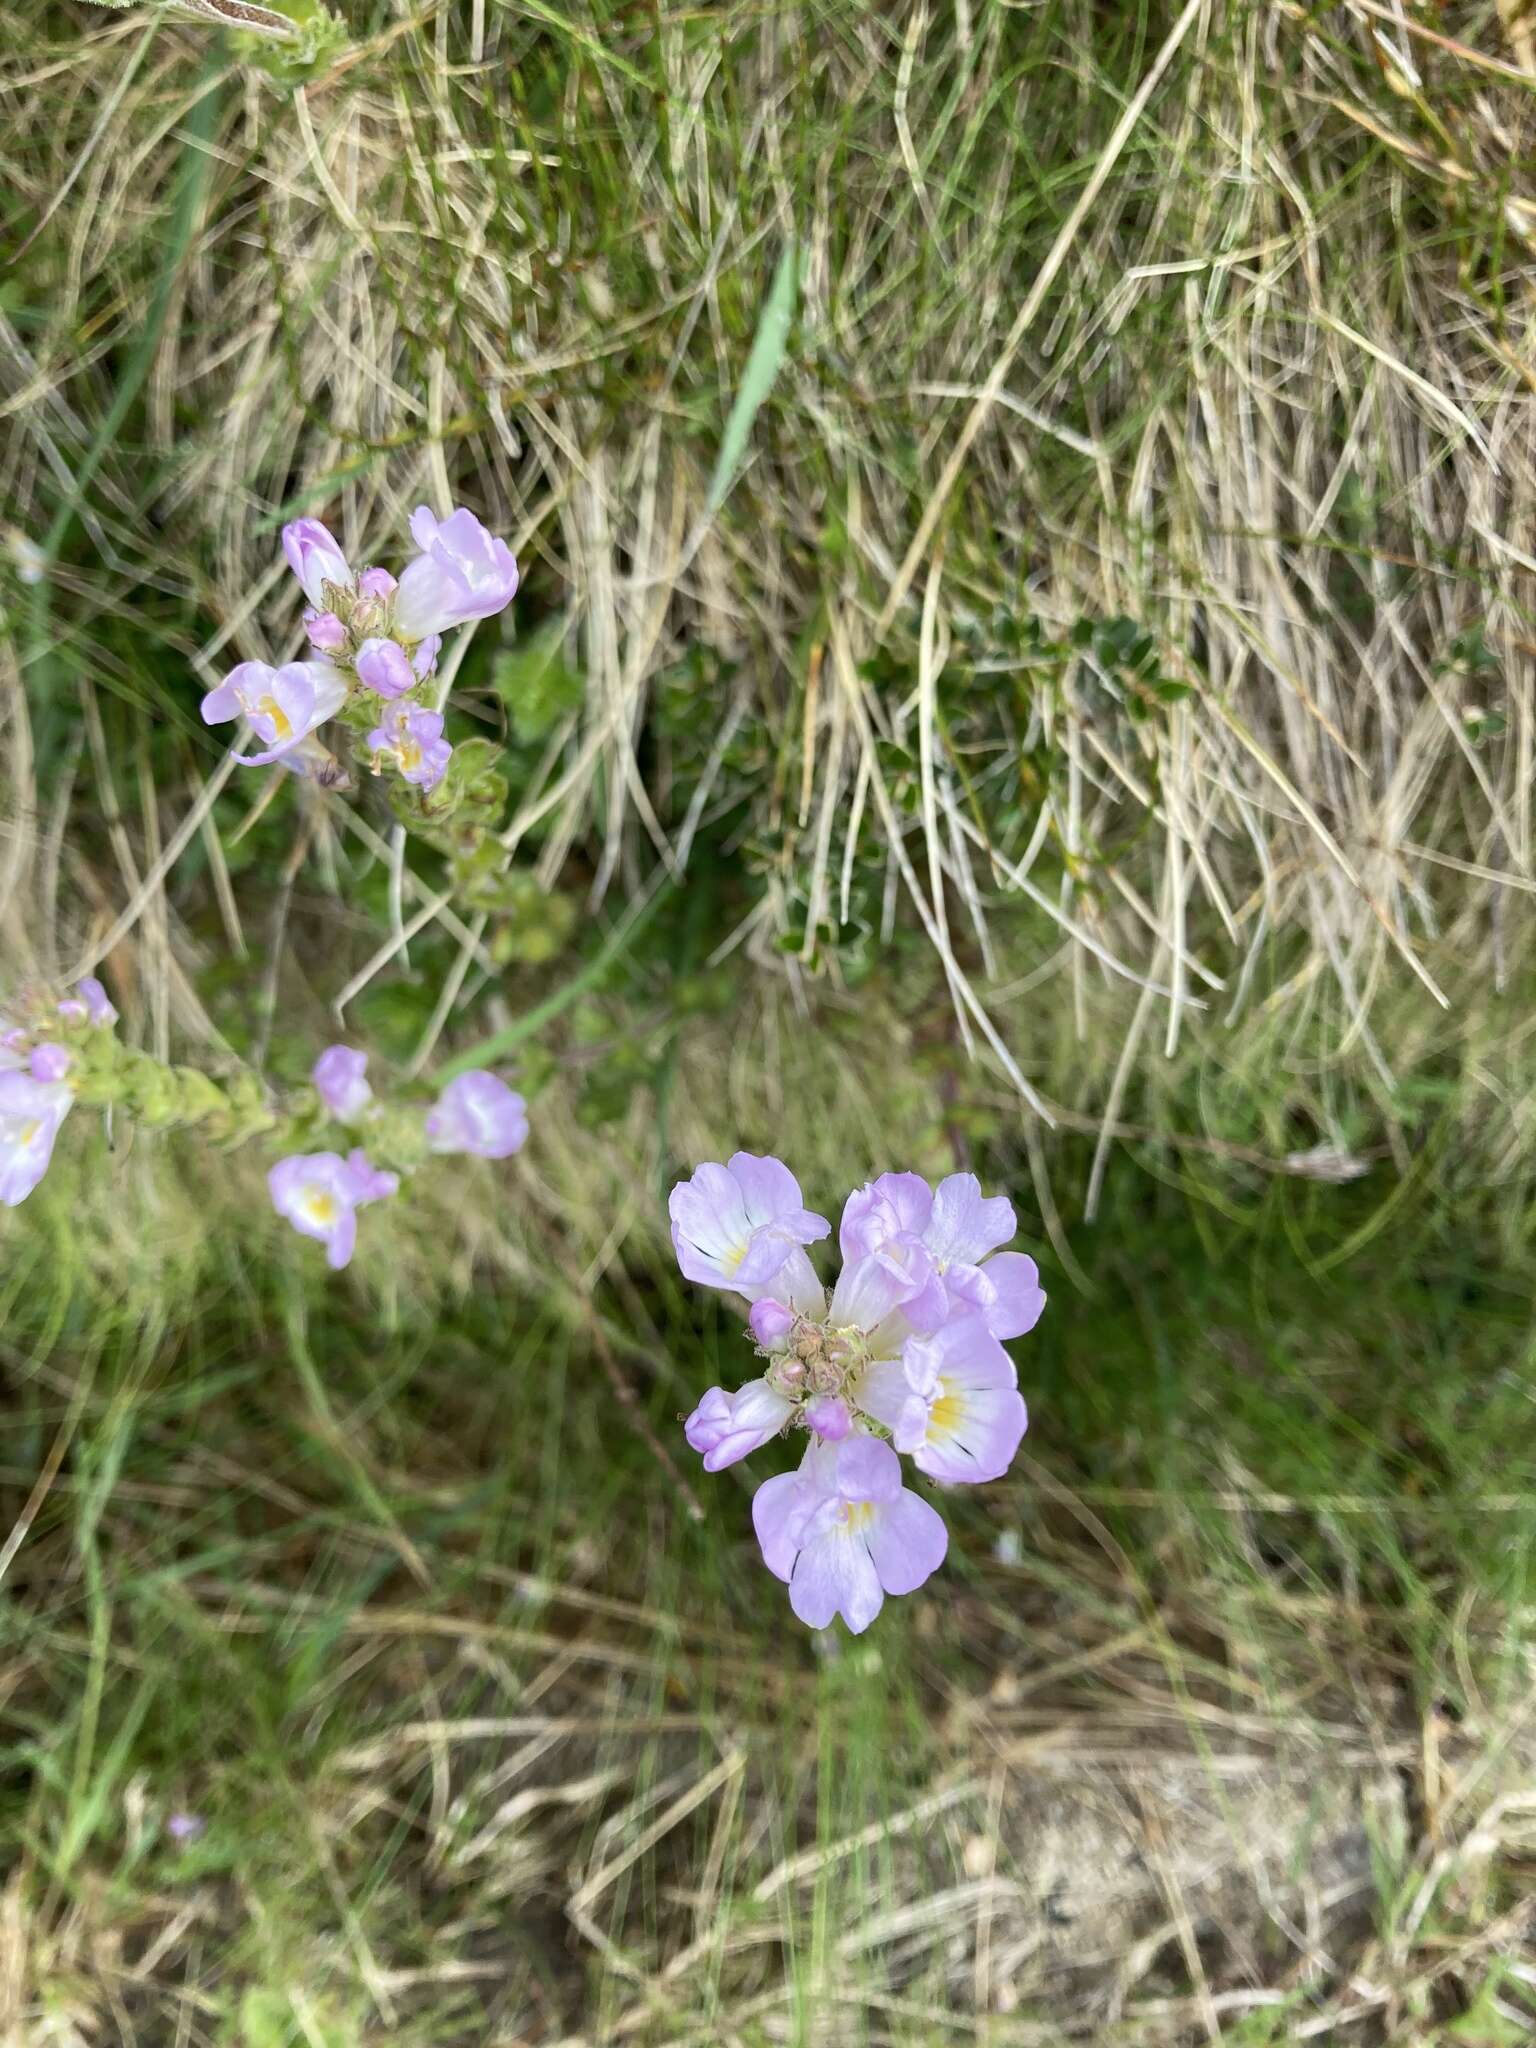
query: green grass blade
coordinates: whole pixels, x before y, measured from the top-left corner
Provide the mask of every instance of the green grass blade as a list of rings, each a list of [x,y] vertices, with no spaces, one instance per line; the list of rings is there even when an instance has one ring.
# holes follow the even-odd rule
[[[738,475],[755,418],[775,380],[782,364],[797,303],[799,273],[798,246],[792,234],[785,243],[759,322],[743,379],[731,408],[708,493],[707,514],[712,517],[723,504]]]

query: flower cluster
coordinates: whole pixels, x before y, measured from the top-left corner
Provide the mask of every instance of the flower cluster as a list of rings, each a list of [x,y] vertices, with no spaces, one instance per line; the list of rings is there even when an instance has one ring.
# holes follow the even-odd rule
[[[40,1000],[26,1002],[20,1015],[0,1019],[0,1204],[14,1208],[33,1192],[49,1167],[57,1135],[76,1098],[78,1063],[83,1042],[100,1031],[110,1031],[118,1015],[99,979],[87,977],[78,984],[74,995],[50,1006]]]
[[[358,1209],[397,1194],[402,1179],[436,1154],[505,1159],[522,1148],[529,1131],[524,1100],[492,1072],[470,1071],[449,1082],[430,1105],[379,1102],[367,1078],[367,1054],[342,1044],[329,1047],[313,1065],[312,1091],[276,1100],[257,1074],[245,1069],[219,1083],[197,1068],[166,1065],[121,1041],[113,1030],[118,1014],[98,979],[86,978],[62,1002],[41,991],[23,991],[0,1013],[0,1205],[16,1207],[35,1190],[49,1167],[60,1128],[76,1103],[114,1110],[151,1128],[194,1123],[217,1143],[235,1145],[280,1126],[292,1149],[271,1168],[267,1181],[274,1206],[299,1232],[324,1244],[332,1268],[346,1266],[355,1249]],[[308,1149],[337,1127],[345,1134],[339,1149]]]
[[[405,781],[428,793],[442,781],[451,755],[440,712],[422,702],[420,692],[434,671],[443,633],[452,627],[492,616],[510,604],[518,586],[518,568],[510,549],[464,507],[440,521],[424,506],[411,515],[411,533],[419,552],[397,578],[379,566],[354,572],[330,531],[316,519],[302,518],[283,527],[284,554],[309,603],[303,619],[314,657],[275,668],[257,661],[241,663],[202,701],[201,717],[211,725],[244,717],[261,746],[237,757],[250,766],[280,761],[302,772],[330,758],[313,737],[321,726],[345,711],[367,729],[365,744],[375,773],[387,764]]]
[[[732,1393],[711,1388],[685,1422],[686,1438],[712,1472],[734,1463],[794,1427],[811,1438],[798,1470],[765,1481],[752,1501],[755,1530],[768,1568],[789,1584],[791,1608],[810,1627],[825,1627],[839,1614],[855,1634],[868,1627],[888,1594],[912,1592],[939,1566],[947,1549],[947,1529],[934,1508],[903,1484],[899,1452],[927,1477],[945,1484],[986,1482],[1006,1472],[1026,1428],[1026,1411],[1004,1341],[1032,1330],[1046,1303],[1033,1259],[998,1249],[1016,1233],[1014,1210],[1005,1197],[985,1198],[972,1174],[953,1174],[934,1187],[915,1174],[886,1174],[847,1197],[840,1224],[841,1272],[829,1297],[804,1248],[831,1234],[827,1219],[805,1209],[798,1182],[779,1160],[738,1152],[726,1165],[702,1164],[670,1197],[673,1243],[685,1278],[744,1297],[763,1372]]]
[[[319,1118],[342,1126],[351,1135],[366,1135],[374,1151],[382,1149],[407,1173],[431,1154],[465,1154],[500,1160],[519,1151],[529,1134],[524,1098],[486,1070],[468,1072],[447,1083],[430,1110],[391,1110],[377,1100],[366,1075],[367,1054],[339,1043],[321,1053],[311,1075]],[[338,1270],[349,1262],[355,1249],[358,1208],[398,1193],[401,1172],[376,1167],[362,1146],[352,1145],[344,1157],[338,1150],[299,1151],[281,1158],[267,1173],[273,1207],[299,1232],[324,1244],[329,1265]]]

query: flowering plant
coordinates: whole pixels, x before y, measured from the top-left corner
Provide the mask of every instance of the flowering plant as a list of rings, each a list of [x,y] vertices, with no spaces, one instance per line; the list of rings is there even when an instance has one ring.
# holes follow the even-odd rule
[[[422,692],[433,675],[445,630],[494,615],[510,604],[518,586],[518,566],[509,548],[464,507],[440,521],[423,506],[411,516],[411,534],[419,551],[397,579],[383,567],[369,566],[355,573],[333,535],[318,519],[300,518],[282,529],[283,552],[309,603],[303,619],[314,657],[275,668],[256,661],[241,663],[201,703],[203,721],[218,725],[243,716],[262,747],[236,757],[251,766],[276,762],[329,783],[341,773],[316,736],[324,724],[339,716],[358,727],[365,757],[375,774],[387,766],[426,797],[445,780],[452,752],[438,707],[422,702]]]
[[[529,1129],[524,1098],[489,1071],[467,1071],[447,1083],[431,1104],[379,1101],[367,1078],[367,1054],[341,1043],[325,1049],[313,1065],[311,1092],[274,1101],[258,1076],[245,1069],[222,1083],[189,1066],[170,1067],[119,1041],[113,1028],[119,1016],[100,981],[88,976],[61,1002],[35,990],[21,993],[0,1017],[0,1205],[16,1207],[34,1191],[48,1170],[61,1126],[77,1102],[120,1111],[145,1125],[197,1124],[228,1145],[280,1128],[288,1148],[267,1174],[273,1206],[298,1232],[324,1243],[331,1267],[345,1267],[355,1249],[358,1209],[398,1193],[402,1179],[436,1155],[472,1155],[500,1161],[520,1151]],[[337,1127],[344,1136],[345,1151],[311,1146]]]
[[[489,1071],[469,1071],[448,1082],[430,1108],[377,1100],[366,1074],[367,1054],[339,1043],[322,1052],[312,1069],[313,1103],[299,1108],[290,1122],[290,1140],[295,1146],[268,1171],[268,1187],[275,1210],[299,1232],[324,1244],[331,1268],[345,1267],[355,1250],[358,1208],[398,1193],[401,1181],[434,1154],[461,1154],[501,1160],[520,1150],[528,1135],[525,1099]],[[344,1158],[337,1149],[307,1150],[301,1148],[329,1124],[340,1126],[349,1141],[366,1138],[367,1149],[352,1141]]]
[[[685,1422],[685,1435],[710,1472],[736,1462],[792,1428],[811,1439],[798,1470],[766,1481],[754,1498],[753,1519],[764,1561],[789,1586],[791,1607],[809,1626],[824,1627],[838,1614],[855,1634],[869,1626],[887,1595],[913,1591],[940,1565],[948,1534],[935,1509],[902,1484],[900,1453],[926,1476],[946,1484],[986,1482],[1007,1471],[1025,1431],[1027,1415],[1003,1341],[1033,1329],[1046,1302],[1033,1259],[1000,1250],[1017,1229],[1012,1206],[1005,1197],[985,1198],[974,1175],[954,1174],[934,1187],[915,1174],[886,1174],[849,1195],[840,1222],[841,1272],[829,1296],[804,1247],[831,1235],[827,1219],[805,1209],[795,1176],[776,1158],[737,1152],[725,1166],[707,1161],[670,1198],[673,1243],[685,1278],[743,1297],[763,1372],[732,1393],[711,1387]]]

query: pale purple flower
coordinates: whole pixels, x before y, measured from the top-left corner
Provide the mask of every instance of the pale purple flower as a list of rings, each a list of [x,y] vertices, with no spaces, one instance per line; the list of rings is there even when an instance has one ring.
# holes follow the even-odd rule
[[[750,1237],[749,1257],[777,1263],[777,1271],[762,1283],[742,1282],[745,1259],[729,1283],[738,1292],[761,1286],[749,1312],[749,1325],[770,1366],[761,1385],[781,1403],[774,1426],[799,1405],[802,1419],[820,1436],[839,1441],[853,1430],[852,1415],[841,1393],[877,1360],[894,1366],[915,1331],[934,1329],[948,1313],[948,1304],[925,1252],[915,1245],[893,1242],[845,1267],[829,1301],[802,1244],[777,1245],[759,1230]],[[705,1422],[720,1415],[719,1402],[728,1398],[716,1392],[697,1413]],[[753,1441],[734,1456],[757,1447]]]
[[[361,1205],[394,1192],[399,1182],[394,1175],[374,1172],[360,1151],[345,1160],[332,1151],[290,1156],[278,1161],[268,1172],[268,1186],[275,1209],[299,1232],[324,1244],[331,1269],[344,1268],[352,1256],[356,1237],[356,1209]]]
[[[906,1342],[898,1361],[873,1361],[854,1384],[851,1395],[860,1409],[890,1430],[895,1450],[911,1455],[916,1466],[932,1478],[951,1483],[980,1483],[1000,1478],[1010,1465],[1027,1426],[1026,1406],[1018,1392],[1016,1369],[980,1310],[963,1311],[932,1335],[915,1335]]]
[[[688,1180],[675,1186],[669,1199],[672,1238],[682,1274],[696,1283],[733,1290],[752,1299],[765,1291],[795,1248],[827,1236],[831,1227],[825,1218],[804,1209],[799,1184],[786,1166],[774,1157],[737,1152],[726,1165],[703,1162]]]
[[[359,679],[365,687],[386,699],[398,698],[412,688],[418,679],[405,652],[394,640],[372,637],[364,641],[358,650],[354,665]]]
[[[387,1198],[399,1191],[399,1176],[394,1172],[373,1167],[366,1155],[360,1148],[355,1148],[348,1154],[347,1165],[354,1177],[358,1192],[357,1199],[360,1204]]]
[[[45,1084],[57,1083],[63,1080],[73,1062],[73,1055],[63,1046],[49,1041],[33,1047],[27,1066],[33,1080]]]
[[[303,623],[311,645],[318,651],[327,654],[335,654],[345,647],[347,638],[346,629],[341,619],[333,612],[308,610],[304,615]]]
[[[411,665],[417,680],[425,680],[432,672],[442,643],[440,635],[434,634],[422,640],[417,646],[411,657]]]
[[[718,1387],[709,1389],[683,1426],[689,1446],[702,1454],[705,1470],[713,1473],[750,1455],[778,1434],[794,1411],[794,1402],[759,1378],[728,1395]]]
[[[832,1328],[850,1326],[869,1333],[887,1324],[894,1314],[902,1327],[902,1339],[909,1330],[928,1331],[939,1327],[952,1311],[943,1280],[923,1246],[908,1238],[892,1238],[843,1266],[826,1316]]]
[[[93,976],[82,977],[75,987],[78,998],[84,1002],[89,1021],[96,1026],[109,1026],[117,1021],[118,1013],[107,994],[101,981]]]
[[[397,587],[397,580],[387,569],[375,566],[367,566],[358,575],[356,585],[358,593],[363,598],[382,601],[392,596]]]
[[[684,1426],[711,1472],[746,1456],[793,1425],[808,1430],[812,1443],[798,1472],[768,1481],[754,1498],[754,1522],[768,1567],[790,1584],[793,1611],[816,1630],[840,1614],[856,1634],[872,1621],[886,1594],[912,1590],[939,1566],[948,1545],[943,1523],[931,1507],[901,1487],[899,1452],[944,1484],[993,1480],[1009,1469],[1028,1422],[1013,1363],[1000,1340],[1033,1326],[1045,1301],[1032,1260],[996,1250],[1015,1231],[1014,1211],[1005,1198],[986,1199],[972,1175],[952,1175],[935,1190],[915,1174],[885,1175],[848,1197],[839,1233],[844,1264],[829,1297],[805,1249],[828,1225],[802,1209],[799,1184],[778,1160],[737,1153],[727,1168],[708,1161],[670,1197],[673,1240],[684,1276],[743,1295],[763,1374],[733,1394],[711,1387]]]
[[[1014,1211],[1006,1197],[984,1198],[973,1174],[949,1175],[935,1190],[915,1174],[886,1174],[849,1196],[840,1224],[840,1242],[845,1258],[868,1255],[893,1244],[919,1245],[927,1252],[943,1282],[954,1311],[979,1309],[995,1337],[1006,1339],[1025,1334],[1037,1324],[1046,1302],[1035,1261],[1020,1253],[995,1253],[1016,1231]]]
[[[15,1208],[35,1189],[47,1170],[58,1131],[74,1102],[73,1092],[63,1081],[43,1082],[22,1068],[0,1069],[0,1204]]]
[[[766,1480],[753,1498],[753,1522],[768,1569],[789,1584],[792,1610],[808,1627],[825,1628],[838,1614],[855,1635],[870,1626],[886,1596],[913,1592],[940,1566],[947,1549],[947,1530],[935,1509],[902,1486],[899,1460],[889,1446],[867,1435],[853,1435],[840,1442],[813,1442],[798,1471]]]
[[[424,1123],[430,1151],[441,1153],[466,1153],[493,1159],[507,1158],[521,1149],[528,1135],[525,1099],[490,1072],[476,1071],[458,1076],[446,1085]]]
[[[260,753],[235,757],[248,765],[261,765],[282,758],[340,710],[347,696],[347,684],[340,671],[324,661],[294,662],[277,669],[256,661],[239,664],[222,684],[203,698],[201,712],[204,722],[213,725],[244,715],[266,748]]]
[[[500,612],[512,601],[518,586],[518,567],[506,543],[490,534],[472,512],[460,507],[440,522],[425,505],[411,516],[411,533],[421,552],[403,571],[396,596],[395,622],[404,639],[415,640]]]
[[[367,743],[374,756],[376,771],[382,758],[390,757],[402,778],[427,792],[436,787],[445,773],[453,748],[442,738],[443,716],[412,704],[398,703],[386,714],[384,722],[367,734]]]
[[[117,1020],[118,1014],[99,979],[93,976],[85,976],[77,983],[75,994],[57,1003],[58,1014],[70,1022],[86,1021],[97,1026],[109,1026]]]
[[[928,1183],[915,1173],[888,1173],[848,1195],[839,1225],[839,1246],[845,1261],[868,1254],[889,1239],[903,1237],[919,1241],[932,1218],[933,1192]]]
[[[196,1841],[202,1837],[206,1830],[206,1823],[203,1817],[192,1813],[176,1812],[167,1817],[166,1834],[179,1845],[183,1846]]]
[[[320,521],[305,517],[289,523],[282,529],[282,545],[288,564],[300,583],[311,605],[322,610],[326,602],[324,585],[329,583],[340,588],[349,588],[353,582],[352,572],[338,544],[327,528]]]
[[[749,1251],[730,1284],[737,1292],[752,1284],[739,1278],[752,1258],[779,1263],[749,1312],[749,1325],[769,1361],[769,1373],[732,1396],[712,1388],[684,1426],[689,1443],[706,1454],[706,1469],[714,1470],[749,1454],[776,1433],[797,1410],[808,1427],[827,1441],[841,1441],[853,1432],[853,1414],[839,1390],[877,1359],[895,1364],[916,1328],[931,1328],[930,1311],[941,1319],[947,1308],[922,1249],[892,1244],[844,1269],[830,1303],[801,1243],[775,1244],[759,1227],[748,1235]],[[791,1189],[778,1183],[777,1199],[787,1211]],[[678,1256],[699,1254],[699,1247],[683,1240]],[[692,1182],[673,1195],[693,1192]],[[706,1175],[706,1188],[720,1185]],[[707,1249],[698,1263],[711,1263]]]
[[[326,1109],[339,1121],[350,1122],[360,1116],[372,1100],[372,1090],[365,1077],[368,1054],[341,1044],[329,1046],[318,1058],[312,1070],[312,1081]]]

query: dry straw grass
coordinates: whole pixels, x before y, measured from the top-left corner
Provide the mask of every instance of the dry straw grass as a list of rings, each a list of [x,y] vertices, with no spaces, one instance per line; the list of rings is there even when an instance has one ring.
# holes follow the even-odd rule
[[[416,1049],[422,1064],[492,977],[485,930],[408,869],[367,799],[312,799],[236,778],[195,725],[195,697],[233,661],[299,645],[275,527],[288,508],[325,513],[360,560],[385,553],[412,503],[463,498],[512,537],[528,568],[526,616],[562,614],[587,693],[513,797],[508,853],[617,921],[665,871],[744,861],[756,891],[707,944],[783,984],[697,1044],[669,1129],[688,1157],[784,1131],[821,1203],[894,1144],[921,1166],[947,1150],[897,999],[932,972],[983,1069],[970,1106],[1090,1138],[1089,1207],[1114,1143],[1174,1137],[1179,1168],[1333,1175],[1413,1146],[1436,1115],[1478,1179],[1525,1171],[1532,826],[1531,56],[1524,16],[1376,5],[1155,8],[833,0],[815,8],[399,10],[294,90],[162,16],[7,12],[0,131],[18,247],[0,299],[0,511],[15,567],[49,554],[41,583],[5,578],[0,936],[6,980],[109,960],[151,1047],[219,1049],[207,971],[228,953],[308,1040],[346,979],[361,992],[400,973],[400,931],[442,922],[459,963]],[[1508,1699],[1476,1690],[1514,1605],[1470,1595],[1433,1642],[1465,1696],[1459,1733],[1416,1696],[1384,1554],[1417,1494],[1292,1498],[1234,1470],[1202,1505],[1236,1531],[1212,1568],[1192,1495],[1069,1487],[1031,1465],[1029,1559],[976,1566],[888,1686],[829,1664],[812,1714],[755,1637],[736,1639],[675,1563],[687,1496],[642,1447],[634,1495],[573,1500],[566,1438],[622,1456],[575,1400],[520,1463],[478,1354],[432,1361],[452,1428],[379,1366],[374,1325],[302,1383],[303,1289],[244,1268],[239,1174],[144,1154],[121,1167],[88,1230],[61,1168],[29,1210],[25,1268],[59,1297],[3,1362],[43,1399],[48,1508],[12,1566],[36,1626],[6,1671],[38,1751],[112,1680],[182,1747],[100,1790],[93,1724],[35,1800],[52,1834],[0,1905],[0,2040],[64,2042],[301,2039],[689,2041],[1424,2041],[1453,2013],[1515,2029],[1529,1997],[1529,1681],[1510,1627]],[[646,1290],[658,1141],[648,1104],[597,1141],[556,1083],[521,1213],[505,1230],[455,1187],[363,1275],[385,1320],[485,1276],[556,1283],[569,1315],[518,1333],[553,1379],[605,1341],[570,1305],[608,1284],[632,1324],[615,1373],[667,1372],[677,1328]],[[712,506],[715,459],[787,238],[802,255],[796,328],[729,495]],[[1064,663],[1031,641],[1122,616],[1144,627],[1178,696],[1135,718],[1086,650]],[[137,1860],[182,1755],[239,1854],[196,1880]],[[156,1375],[203,1313],[215,1348],[257,1331],[200,1440]],[[125,1387],[54,1351],[73,1290],[134,1335]],[[807,1004],[840,1022],[871,1004],[859,1060],[796,1047]],[[1431,1542],[1399,1601],[1427,1632],[1454,1576]],[[292,846],[241,873],[243,836],[270,803],[291,803]],[[863,920],[883,951],[922,935],[872,998],[847,968]],[[1128,1560],[1093,1504],[1156,1510],[1147,1561]],[[536,1500],[548,1575],[484,1506]],[[719,657],[670,726],[657,713],[700,647]],[[354,910],[354,891],[392,869],[398,886],[382,919]],[[948,1703],[940,1754],[918,1745],[919,1703]],[[468,646],[460,708],[488,712]]]
[[[292,651],[297,621],[272,545],[278,507],[323,509],[362,556],[384,549],[413,501],[464,496],[515,537],[539,599],[563,608],[588,695],[515,805],[506,840],[550,881],[581,850],[594,900],[688,854],[721,759],[676,779],[645,743],[656,677],[702,642],[740,664],[696,698],[700,731],[746,733],[766,767],[751,793],[764,886],[740,940],[792,980],[836,960],[857,861],[881,865],[880,915],[919,925],[941,959],[962,1034],[1033,1112],[1100,1131],[1157,1104],[1171,1058],[1218,1064],[1337,1137],[1345,1101],[1390,1127],[1414,1123],[1403,1081],[1450,1062],[1480,1123],[1509,1097],[1502,995],[1521,983],[1532,892],[1529,256],[1521,179],[1531,107],[1515,61],[1361,2],[1314,21],[1293,8],[1189,6],[1148,38],[1075,7],[741,11],[632,25],[485,14],[391,21],[286,97],[249,70],[220,72],[210,134],[185,141],[190,106],[211,90],[198,33],[147,21],[13,23],[3,114],[19,203],[33,213],[25,320],[6,312],[5,500],[16,534],[37,537],[76,489],[80,533],[56,571],[51,671],[81,691],[190,700],[233,659]],[[21,792],[31,830],[6,847],[10,903],[63,902],[62,965],[125,899],[180,1028],[199,1024],[178,970],[173,853],[231,829],[248,797],[189,761],[142,809],[95,908],[59,877],[56,791]],[[1139,721],[1096,685],[1091,656],[1063,673],[976,637],[997,608],[1053,631],[1124,614],[1153,635],[1160,673],[1193,693]],[[779,252],[793,231],[804,256],[796,335],[724,511],[709,513],[710,458]],[[97,448],[113,361],[158,312],[135,434]],[[78,796],[134,808],[133,776],[87,724]],[[162,615],[146,678],[122,649],[147,606]],[[9,762],[25,769],[28,717],[11,668]],[[183,249],[166,226],[186,176],[198,177]],[[1045,748],[1044,785],[1020,784],[1019,758]],[[1481,627],[1492,663],[1458,659]]]

